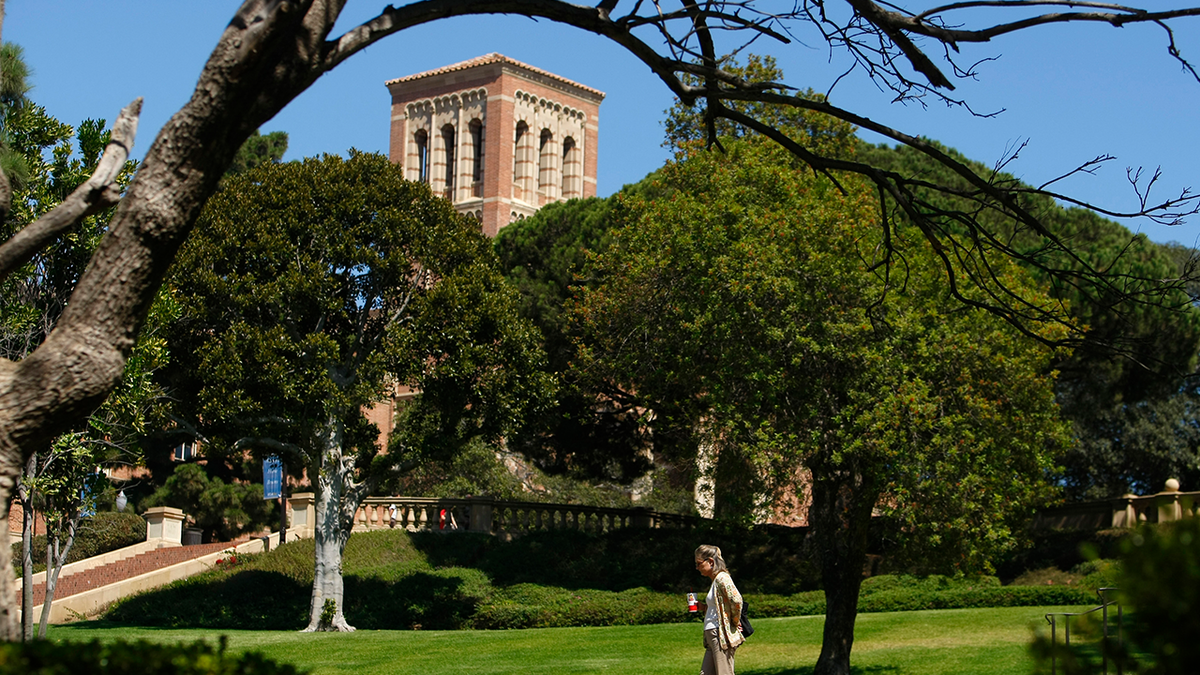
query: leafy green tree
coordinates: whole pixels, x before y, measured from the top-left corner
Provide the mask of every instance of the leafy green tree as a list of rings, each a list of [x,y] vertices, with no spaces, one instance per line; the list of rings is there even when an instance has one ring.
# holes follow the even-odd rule
[[[632,53],[688,105],[703,100],[711,116],[727,118],[760,131],[818,173],[863,177],[909,213],[931,248],[951,252],[941,260],[946,274],[958,274],[953,257],[973,254],[976,237],[956,238],[946,230],[951,223],[984,237],[976,219],[982,209],[1003,212],[1042,237],[1048,247],[1063,248],[1019,198],[1028,191],[973,172],[922,139],[825,102],[788,94],[788,88],[734,78],[720,67],[729,54],[744,51],[760,39],[788,40],[784,36],[815,29],[830,49],[853,58],[856,70],[901,101],[936,101],[963,107],[967,102],[952,97],[953,80],[977,77],[972,65],[958,62],[960,43],[985,43],[1040,26],[1105,22],[1114,27],[1152,23],[1166,27],[1198,12],[1196,8],[1170,8],[1160,11],[1108,4],[1067,10],[1030,3],[1004,3],[987,12],[974,12],[974,3],[955,3],[927,11],[885,8],[870,0],[851,0],[836,13],[812,3],[780,8],[751,0],[685,5],[665,11],[654,3],[637,3],[618,12],[612,0],[593,7],[560,0],[515,5],[509,0],[467,0],[431,5],[420,2],[385,7],[375,16],[337,35],[345,2],[245,0],[227,25],[197,80],[195,92],[155,139],[111,222],[111,227],[73,293],[73,301],[52,335],[24,360],[0,369],[0,502],[7,505],[19,467],[34,453],[48,448],[63,426],[81,423],[119,382],[124,365],[174,259],[244,140],[325,74],[381,39],[421,24],[450,17],[511,12],[553,21],[606,37]],[[929,209],[911,194],[921,183],[893,172],[813,151],[800,140],[723,104],[748,99],[828,114],[924,152],[971,184],[972,210]],[[116,201],[110,165],[55,218],[26,224],[20,236],[0,244],[0,277],[8,274],[93,209]],[[960,284],[946,284],[952,295],[966,305],[983,308],[1035,333],[1042,320],[1071,328],[1056,309],[1029,302],[986,264],[966,268],[972,284],[990,288],[992,294],[971,299],[959,292]],[[1126,215],[1170,223],[1196,211],[1197,196],[1184,191],[1172,200],[1135,205]],[[104,153],[119,167],[132,144],[141,99],[126,107],[115,123],[121,142],[110,144]],[[888,244],[891,227],[881,219],[886,267],[902,262]],[[1083,274],[1119,290],[1122,280],[1092,267]],[[11,613],[0,614],[0,637],[13,638],[18,632]],[[7,178],[0,178],[0,213],[7,213]],[[0,577],[0,597],[16,593],[11,579]],[[987,249],[984,257],[1020,257],[1021,252]],[[1192,72],[1196,72],[1172,44],[1171,55]],[[684,83],[687,74],[703,78],[700,87]],[[7,568],[7,550],[0,547],[0,568]],[[963,196],[957,186],[942,186],[943,191]],[[654,33],[656,47],[640,38]],[[1069,276],[1071,270],[1054,270],[1054,276]]]
[[[101,407],[76,429],[64,428],[50,449],[30,456],[23,465],[15,493],[23,514],[23,557],[26,578],[23,595],[23,638],[32,638],[32,530],[35,506],[45,514],[48,523],[47,592],[39,634],[43,635],[54,596],[54,584],[70,550],[83,513],[88,510],[84,492],[101,464],[136,463],[141,452],[139,438],[154,415],[159,392],[151,375],[166,360],[165,343],[154,332],[169,317],[169,304],[157,303],[152,310],[150,323],[132,351],[121,381]],[[85,120],[77,130],[47,114],[44,108],[18,95],[26,85],[12,82],[25,76],[19,48],[2,49],[4,88],[0,93],[0,112],[5,150],[20,159],[10,215],[2,226],[7,236],[56,207],[92,174],[110,135],[103,120]],[[108,224],[109,212],[94,213],[0,284],[0,356],[17,361],[36,349],[57,325],[77,282]],[[132,176],[133,164],[127,165],[118,180],[122,185]]]
[[[810,496],[811,544],[821,570],[828,608],[818,672],[848,672],[859,588],[873,513],[881,514],[897,547],[930,568],[951,568],[964,572],[987,570],[1049,488],[1045,480],[1068,437],[1054,404],[1051,379],[1043,374],[1053,354],[995,316],[954,303],[944,289],[938,260],[912,232],[897,227],[893,245],[904,254],[903,275],[875,266],[881,251],[872,193],[852,184],[842,193],[828,180],[800,170],[783,152],[759,142],[729,140],[726,154],[697,153],[661,171],[668,197],[631,204],[612,247],[596,255],[591,268],[597,285],[582,289],[573,316],[584,329],[579,361],[583,374],[622,383],[661,424],[690,431],[697,464],[707,455],[718,492],[718,514],[747,520],[790,492]],[[998,270],[1029,298],[1043,298],[1019,268]]]
[[[22,47],[12,43],[2,43],[0,47],[0,169],[9,184],[8,190],[23,187],[30,177],[24,154],[12,148],[8,134],[9,121],[24,106],[29,88],[27,83],[28,69],[24,61]]]
[[[1044,633],[1035,638],[1032,649],[1038,663],[1037,673],[1059,672],[1068,675],[1089,675],[1112,672],[1146,675],[1183,675],[1194,672],[1200,659],[1200,644],[1195,639],[1200,623],[1200,518],[1186,518],[1180,521],[1142,526],[1123,540],[1117,584],[1117,596],[1123,606],[1122,632],[1119,643],[1110,625],[1107,641],[1096,615],[1081,617],[1072,623],[1071,645],[1066,645],[1060,636],[1055,644]]]
[[[549,393],[533,328],[517,316],[514,294],[499,273],[491,246],[473,220],[457,215],[446,201],[433,196],[425,185],[404,181],[401,170],[381,156],[352,152],[349,160],[333,156],[283,164],[267,164],[230,179],[208,204],[195,233],[181,252],[170,281],[183,310],[169,343],[176,358],[172,384],[190,410],[192,423],[205,434],[207,456],[281,453],[291,466],[304,466],[316,492],[315,574],[309,630],[353,630],[343,615],[342,555],[358,505],[379,481],[428,457],[448,458],[473,436],[494,441],[517,425],[525,409]],[[403,412],[386,454],[377,445],[379,430],[364,417],[363,410],[401,384],[422,392]],[[327,602],[333,603],[332,617],[321,618]]]
[[[265,135],[256,130],[242,145],[226,173],[234,175],[243,173],[264,163],[279,163],[286,153],[288,142],[288,136],[286,132],[280,131],[271,132]]]
[[[1061,459],[1064,494],[1069,499],[1102,499],[1131,492],[1156,492],[1167,478],[1175,477],[1189,484],[1200,484],[1200,422],[1193,413],[1199,403],[1192,381],[1200,348],[1200,312],[1184,288],[1198,285],[1193,250],[1158,244],[1088,210],[1061,207],[1046,195],[1026,195],[1024,204],[1066,248],[1051,246],[997,211],[979,209],[975,223],[994,239],[981,238],[951,222],[945,234],[965,241],[975,238],[977,252],[963,258],[975,266],[986,267],[984,250],[1009,251],[1038,282],[1048,288],[1062,315],[1081,329],[1071,351],[1049,365],[1058,372],[1055,391],[1065,417],[1073,423],[1076,440]],[[926,183],[956,187],[969,195],[972,187],[959,175],[925,153],[906,147],[872,146],[851,138],[849,127],[823,115],[801,114],[794,108],[753,101],[725,104],[797,136],[812,136],[825,154],[838,155],[837,147],[854,148],[852,159]],[[706,139],[706,107],[677,104],[666,112],[667,144],[676,145]],[[732,60],[723,66],[732,74],[750,82],[782,82],[786,78],[773,59],[749,55],[745,67]],[[972,199],[918,186],[912,195],[928,209],[947,213],[972,211]],[[932,141],[931,145],[981,176],[992,172],[994,181],[1031,193],[1033,188]],[[740,138],[755,135],[743,126],[717,119],[715,131],[723,137]],[[1121,282],[1115,286],[1087,275],[1086,269],[1104,269]],[[911,223],[908,213],[897,207],[888,215],[893,221]]]
[[[607,246],[614,223],[612,211],[622,199],[647,192],[649,178],[606,199],[573,200],[548,205],[529,218],[502,229],[494,242],[505,276],[520,291],[520,312],[541,330],[549,368],[563,383],[555,405],[529,421],[525,429],[508,440],[509,448],[533,460],[539,468],[553,475],[565,474],[582,479],[628,483],[650,470],[649,438],[644,434],[639,421],[641,413],[622,399],[617,388],[590,383],[585,389],[570,375],[570,363],[577,356],[564,310],[576,287],[587,284],[585,263],[588,252]]]
[[[1194,255],[1191,249],[1156,244],[1118,224],[1081,209],[1065,209],[1042,196],[1029,201],[1053,234],[1070,247],[1072,257],[1052,248],[1038,251],[1039,241],[1017,235],[1012,223],[992,216],[980,219],[989,232],[1023,250],[1023,265],[1081,328],[1082,337],[1067,358],[1055,362],[1057,397],[1065,417],[1072,422],[1076,440],[1062,459],[1065,496],[1075,499],[1103,499],[1131,492],[1155,492],[1171,476],[1192,484],[1200,483],[1200,457],[1197,453],[1200,431],[1195,411],[1199,402],[1192,380],[1200,351],[1200,314],[1190,294],[1169,279],[1182,279],[1187,287],[1197,284]],[[871,163],[924,180],[954,182],[936,163],[903,147],[865,146],[859,150]],[[1135,293],[1123,294],[1082,274],[1056,280],[1047,270],[1089,267],[1106,269]],[[924,192],[920,197],[953,209],[953,198]],[[985,167],[944,149],[981,172]]]
[[[836,156],[843,153],[853,145],[854,127],[829,115],[816,114],[805,109],[760,101],[723,101],[723,106],[737,114],[758,119],[770,127],[802,139],[815,151]],[[708,106],[702,101],[690,106],[676,100],[664,119],[665,136],[664,145],[675,149],[715,139],[718,144],[727,139],[747,138],[757,134],[746,126],[728,118],[709,115]],[[784,73],[778,66],[774,57],[749,54],[743,65],[734,55],[723,61],[721,66],[728,74],[748,83],[780,83],[785,81]],[[803,99],[818,103],[824,102],[824,97],[810,89],[799,96]],[[701,79],[693,75],[684,75],[684,81],[693,86],[701,86]]]
[[[144,500],[143,507],[168,506],[182,509],[202,532],[205,541],[229,541],[245,533],[257,530],[272,521],[272,502],[264,501],[262,483],[229,482],[210,477],[198,463],[186,463],[177,466],[165,484]]]
[[[23,492],[35,494],[46,526],[46,546],[45,557],[46,571],[45,592],[37,637],[45,639],[58,578],[72,548],[81,523],[86,514],[95,512],[97,498],[109,481],[99,468],[104,459],[103,447],[83,433],[71,433],[59,437],[53,447],[39,459],[36,455],[21,478]],[[30,616],[25,620],[27,628],[32,620],[32,602],[23,604],[23,611]],[[26,551],[24,564],[31,569],[31,558]],[[31,581],[27,574],[26,583]]]

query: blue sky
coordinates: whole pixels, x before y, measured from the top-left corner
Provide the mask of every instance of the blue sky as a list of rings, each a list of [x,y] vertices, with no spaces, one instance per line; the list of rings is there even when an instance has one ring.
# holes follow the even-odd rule
[[[1062,191],[1117,210],[1131,209],[1137,199],[1126,178],[1126,168],[1162,169],[1163,177],[1154,194],[1164,198],[1190,186],[1200,191],[1200,85],[1167,55],[1164,32],[1151,26],[1110,27],[1098,24],[1038,28],[982,45],[963,45],[963,62],[998,57],[978,67],[979,80],[960,83],[958,93],[978,111],[1005,111],[994,118],[980,119],[961,109],[896,104],[857,72],[838,84],[831,101],[906,132],[935,138],[989,165],[1022,142],[1029,142],[1009,171],[1038,185],[1102,153],[1118,157],[1094,176],[1077,176],[1060,185]],[[518,17],[493,16],[446,20],[403,32],[367,49],[322,79],[262,128],[289,132],[289,159],[325,153],[344,153],[349,148],[387,152],[389,101],[384,81],[495,51],[607,92],[600,116],[599,194],[606,195],[652,171],[669,158],[662,146],[662,112],[673,103],[669,92],[645,67],[614,44],[578,30]],[[204,62],[239,3],[233,0],[8,0],[2,38],[22,45],[33,72],[31,97],[59,119],[73,124],[90,117],[112,120],[120,108],[139,95],[146,99],[135,155],[140,158],[163,123],[188,99]],[[799,44],[756,43],[757,52],[775,55],[793,85],[825,91],[845,67],[814,35],[802,35]],[[1169,229],[1143,221],[1125,223],[1155,239],[1195,245],[1200,238],[1200,217],[1193,216],[1185,226]],[[1175,23],[1177,46],[1200,64],[1200,17]],[[372,16],[385,2],[351,0],[339,28],[348,28]]]

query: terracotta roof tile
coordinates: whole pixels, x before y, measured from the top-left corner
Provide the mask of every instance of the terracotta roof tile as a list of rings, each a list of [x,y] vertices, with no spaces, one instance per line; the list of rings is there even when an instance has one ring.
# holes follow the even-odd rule
[[[408,82],[424,78],[495,63],[507,63],[590,92],[601,97],[605,97],[605,93],[555,74],[510,58],[498,53],[491,53],[464,61],[435,69],[407,76],[386,81],[386,85]]]

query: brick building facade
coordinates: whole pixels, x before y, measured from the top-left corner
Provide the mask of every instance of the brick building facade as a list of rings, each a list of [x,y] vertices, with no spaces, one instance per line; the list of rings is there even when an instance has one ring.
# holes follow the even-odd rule
[[[424,181],[454,204],[457,211],[477,217],[485,233],[492,237],[505,225],[528,216],[545,204],[565,199],[596,196],[599,106],[605,96],[602,92],[495,53],[444,67],[386,82],[392,97],[390,160],[403,165],[408,179]]]

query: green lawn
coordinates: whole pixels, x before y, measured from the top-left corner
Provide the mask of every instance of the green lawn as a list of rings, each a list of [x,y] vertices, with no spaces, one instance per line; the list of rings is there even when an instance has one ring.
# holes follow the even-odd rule
[[[139,639],[167,642],[213,640],[228,634],[231,650],[259,650],[272,658],[311,670],[316,675],[365,675],[407,673],[426,675],[540,675],[614,673],[625,675],[678,675],[697,672],[702,655],[699,624],[537,629],[510,631],[361,631],[351,634],[301,634],[292,632],[188,630],[112,627],[99,623],[82,623],[51,627],[50,636],[54,640]],[[1076,611],[1080,608],[1019,607],[859,614],[852,661],[856,673],[898,675],[1029,675],[1033,666],[1027,651],[1032,626],[1046,625],[1042,616],[1049,611]],[[766,618],[755,621],[756,633],[738,653],[738,675],[809,675],[819,652],[823,617]]]

